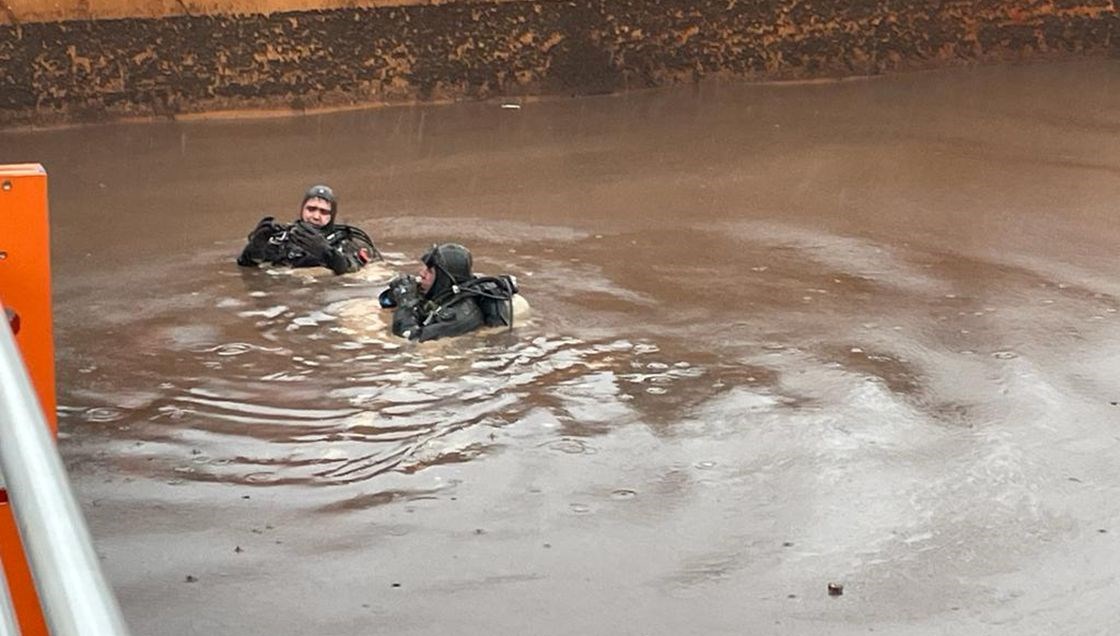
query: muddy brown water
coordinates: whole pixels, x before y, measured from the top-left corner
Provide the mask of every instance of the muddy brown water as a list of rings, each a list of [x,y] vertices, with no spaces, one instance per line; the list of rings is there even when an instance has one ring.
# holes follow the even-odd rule
[[[1120,62],[1088,61],[1053,65],[979,68],[817,85],[768,86],[716,83],[616,96],[528,103],[518,110],[491,103],[388,109],[280,119],[114,125],[0,135],[0,162],[42,161],[50,171],[61,445],[109,577],[135,634],[379,634],[1108,633],[1120,626],[1114,603],[1120,592],[1120,271],[1116,201],[1120,200]],[[466,242],[483,272],[517,274],[534,313],[522,327],[421,346],[388,339],[370,302],[382,282],[435,241]],[[292,216],[303,188],[321,180],[340,192],[343,219],[369,229],[390,258],[388,266],[341,278],[237,269],[231,260],[260,215]]]

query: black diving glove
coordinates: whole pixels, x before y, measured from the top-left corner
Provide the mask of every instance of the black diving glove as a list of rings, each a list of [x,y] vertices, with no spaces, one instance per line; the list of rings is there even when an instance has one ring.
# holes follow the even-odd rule
[[[254,230],[249,233],[248,240],[251,242],[255,242],[266,241],[274,235],[283,231],[284,227],[282,224],[276,222],[274,217],[269,216],[261,219],[258,223]]]
[[[319,229],[304,222],[300,221],[293,225],[289,231],[289,239],[291,243],[299,248],[309,255],[325,262],[329,262],[331,247],[326,238]]]
[[[284,226],[275,222],[274,217],[264,217],[249,234],[247,244],[237,261],[240,266],[253,266],[264,260],[266,256],[266,252],[270,239],[284,231]]]
[[[417,305],[420,300],[419,286],[416,277],[407,275],[401,275],[390,281],[387,288],[379,296],[379,303],[382,308],[405,307],[411,307]]]

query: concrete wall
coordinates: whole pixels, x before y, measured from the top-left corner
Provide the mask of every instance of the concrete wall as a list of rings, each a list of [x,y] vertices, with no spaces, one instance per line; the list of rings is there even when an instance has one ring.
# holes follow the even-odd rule
[[[155,0],[0,0],[9,22],[0,26],[0,125],[94,120],[122,116],[162,116],[221,109],[262,108],[301,109],[355,104],[551,93],[582,94],[655,86],[718,74],[759,80],[867,74],[979,62],[1109,53],[1118,16],[1113,0],[525,0],[283,10],[299,3],[326,5],[326,0],[182,0],[179,14],[167,16],[172,3]],[[117,19],[48,19],[48,15],[85,15],[129,14]],[[19,18],[33,6],[40,8],[40,21]]]
[[[417,0],[0,0],[0,23],[25,23],[73,20],[124,18],[154,18],[185,15],[239,15],[347,8],[357,8],[411,4],[430,4]]]

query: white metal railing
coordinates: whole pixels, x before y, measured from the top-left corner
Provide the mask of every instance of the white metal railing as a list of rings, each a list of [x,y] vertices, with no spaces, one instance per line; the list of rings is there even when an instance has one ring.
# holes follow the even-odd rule
[[[124,636],[128,633],[118,605],[101,571],[86,524],[75,499],[7,320],[0,327],[0,468],[47,622],[53,636]]]

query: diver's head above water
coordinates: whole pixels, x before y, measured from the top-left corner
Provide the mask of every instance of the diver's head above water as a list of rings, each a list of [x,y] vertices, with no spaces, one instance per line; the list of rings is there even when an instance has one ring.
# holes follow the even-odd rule
[[[446,243],[433,246],[420,257],[421,265],[418,272],[420,289],[426,296],[433,297],[442,293],[454,285],[466,282],[472,278],[472,259],[471,252],[465,247],[459,244],[451,243]]]
[[[328,185],[313,185],[305,194],[302,200],[299,219],[304,222],[324,230],[333,225],[338,209],[337,200],[333,191]]]

